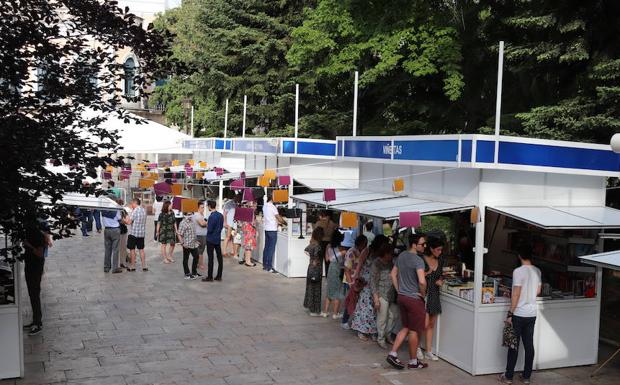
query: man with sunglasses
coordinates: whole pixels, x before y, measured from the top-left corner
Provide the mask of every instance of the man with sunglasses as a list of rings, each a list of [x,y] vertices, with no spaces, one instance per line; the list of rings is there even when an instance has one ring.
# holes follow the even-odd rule
[[[409,239],[409,250],[402,252],[397,259],[391,273],[392,282],[398,294],[398,303],[400,310],[402,327],[397,335],[391,350],[387,358],[388,363],[397,369],[421,369],[426,368],[427,364],[420,361],[418,357],[419,338],[424,331],[426,314],[424,298],[426,294],[426,284],[424,259],[420,256],[423,252],[426,244],[426,237],[421,234],[410,234]],[[408,338],[410,357],[408,364],[406,365],[398,359],[397,352],[407,337]]]

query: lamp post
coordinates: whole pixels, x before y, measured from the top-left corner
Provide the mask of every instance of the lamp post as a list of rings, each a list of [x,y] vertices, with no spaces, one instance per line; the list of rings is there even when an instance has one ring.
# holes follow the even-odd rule
[[[612,136],[610,143],[612,150],[615,153],[620,153],[620,133],[617,133]]]

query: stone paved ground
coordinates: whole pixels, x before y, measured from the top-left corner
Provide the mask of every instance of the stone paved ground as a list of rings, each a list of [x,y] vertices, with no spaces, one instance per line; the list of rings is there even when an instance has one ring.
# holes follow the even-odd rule
[[[336,321],[308,317],[301,308],[304,286],[304,279],[291,279],[238,265],[226,258],[223,283],[206,283],[184,280],[178,249],[175,265],[159,264],[156,245],[149,241],[147,251],[151,271],[116,274],[103,274],[102,236],[95,234],[88,238],[76,237],[57,242],[48,257],[44,282],[44,331],[40,336],[24,338],[26,369],[25,379],[0,381],[0,385],[13,384],[86,384],[91,385],[190,384],[314,384],[393,384],[496,384],[494,376],[473,377],[445,362],[431,363],[429,370],[414,372],[396,372],[386,367],[383,351],[373,343],[360,341],[338,327]],[[595,381],[587,377],[594,368],[588,367],[543,371],[535,373],[535,382],[548,385],[577,383],[615,384],[620,375],[620,358]]]

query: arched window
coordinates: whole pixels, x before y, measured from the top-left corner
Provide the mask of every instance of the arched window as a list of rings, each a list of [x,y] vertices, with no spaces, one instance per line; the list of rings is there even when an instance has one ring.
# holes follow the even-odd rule
[[[124,64],[124,90],[125,96],[130,97],[135,97],[136,93],[134,87],[134,77],[136,73],[136,69],[135,62],[133,58],[128,58]]]

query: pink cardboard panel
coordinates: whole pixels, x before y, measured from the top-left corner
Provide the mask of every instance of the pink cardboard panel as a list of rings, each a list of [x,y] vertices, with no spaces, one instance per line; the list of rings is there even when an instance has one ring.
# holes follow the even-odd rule
[[[163,182],[159,183],[157,183],[152,187],[154,187],[154,191],[156,195],[165,195],[171,193],[172,189],[170,184]]]
[[[241,207],[235,209],[234,220],[244,222],[253,222],[254,220],[254,209],[250,208],[245,208]]]
[[[243,191],[243,195],[242,200],[245,201],[253,201],[255,200],[253,192],[251,188],[245,188]]]
[[[324,189],[323,200],[326,202],[335,201],[336,199],[336,190],[334,189]]]
[[[242,179],[237,179],[239,180],[235,180],[230,183],[230,189],[233,190],[240,190],[244,189],[245,185],[245,181]]]
[[[400,227],[419,227],[421,224],[421,217],[420,212],[400,212],[399,215],[399,221]]]
[[[182,197],[174,196],[172,202],[172,208],[177,210],[181,210],[181,203],[183,199]]]
[[[290,185],[291,183],[291,177],[289,176],[278,176],[277,183],[280,186]]]

